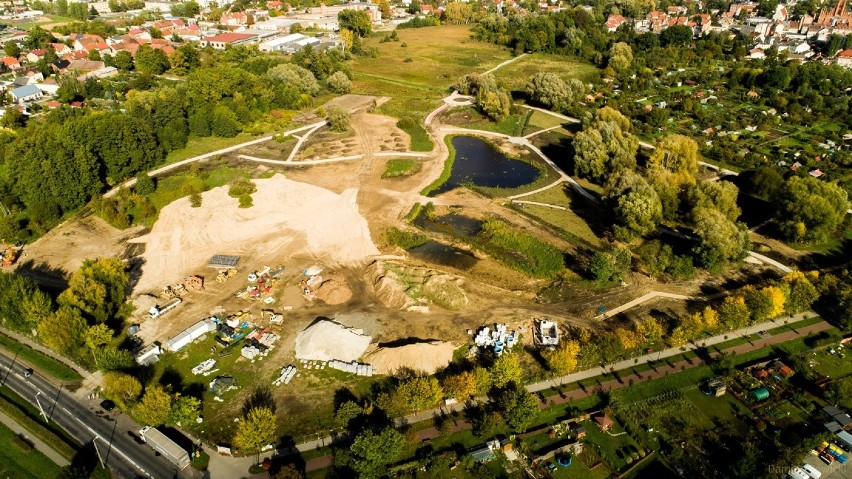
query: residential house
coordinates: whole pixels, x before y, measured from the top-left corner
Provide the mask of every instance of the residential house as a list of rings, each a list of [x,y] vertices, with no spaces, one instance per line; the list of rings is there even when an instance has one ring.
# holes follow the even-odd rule
[[[52,48],[57,56],[61,57],[73,51],[71,48],[63,43],[51,43],[48,47]]]
[[[842,67],[847,68],[852,68],[852,49],[847,49],[842,51],[836,56],[834,60],[836,64]]]
[[[688,11],[687,7],[683,6],[667,6],[667,14],[670,16],[676,16],[674,17],[686,15]]]
[[[765,58],[765,54],[763,50],[758,48],[754,48],[749,51],[749,58],[754,59],[763,59]]]
[[[612,14],[606,20],[605,26],[609,32],[615,32],[619,26],[620,26],[627,20],[622,15]]]
[[[37,62],[46,55],[47,51],[46,49],[36,49],[29,52],[26,56],[27,61],[31,63],[35,63]]]
[[[20,69],[21,65],[17,58],[9,56],[5,56],[2,60],[4,66],[8,69],[14,71]]]
[[[223,33],[201,39],[200,43],[202,47],[210,46],[215,49],[222,50],[229,46],[244,44],[250,44],[256,42],[259,35],[243,33]]]
[[[71,37],[75,38],[74,43],[74,51],[84,51],[89,52],[96,49],[99,53],[106,54],[110,54],[110,48],[104,39],[97,35],[86,34],[82,35],[76,34]]]
[[[86,72],[98,70],[104,68],[104,62],[100,61],[84,60],[75,60],[70,62],[66,70],[72,72]]]
[[[11,90],[10,94],[12,95],[13,101],[19,104],[34,101],[44,96],[44,92],[36,85],[26,85]]]
[[[244,12],[226,12],[221,15],[219,22],[221,25],[228,26],[240,26],[248,24],[248,15]]]

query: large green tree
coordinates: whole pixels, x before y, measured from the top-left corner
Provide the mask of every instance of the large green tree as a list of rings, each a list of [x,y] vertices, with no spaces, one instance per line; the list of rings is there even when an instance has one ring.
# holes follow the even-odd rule
[[[848,194],[841,186],[834,182],[821,181],[815,178],[793,176],[787,180],[777,196],[779,229],[786,239],[801,242],[812,242],[824,240],[836,231],[845,218],[849,207]]]
[[[636,236],[643,236],[654,230],[662,218],[662,206],[659,196],[653,188],[646,184],[629,189],[616,200],[615,212],[616,226],[615,230],[618,237],[628,240]]]
[[[142,399],[136,406],[134,410],[134,417],[144,424],[155,427],[164,424],[168,419],[172,405],[172,397],[161,385],[157,384],[147,389]]]
[[[85,352],[83,348],[86,329],[86,323],[78,309],[64,307],[44,318],[37,327],[38,339],[47,346],[59,353],[74,358],[79,358],[81,350]]]
[[[608,177],[624,170],[633,170],[636,165],[636,154],[638,150],[638,141],[636,137],[630,134],[631,125],[629,120],[617,111],[609,107],[604,107],[596,112],[593,119],[587,127],[576,135],[573,143],[574,155],[574,167],[577,174],[588,177],[601,183],[605,182]]]
[[[338,22],[341,29],[348,29],[360,37],[364,37],[370,34],[372,30],[372,22],[369,15],[366,11],[359,10],[347,9],[339,12],[338,17]]]
[[[155,74],[161,74],[168,70],[171,65],[165,52],[161,49],[156,49],[143,44],[138,48],[134,61],[136,69],[141,72]]]
[[[234,438],[234,445],[240,450],[249,453],[254,453],[259,454],[261,449],[268,444],[274,444],[278,439],[275,414],[269,409],[264,407],[252,408],[239,423]]]
[[[59,295],[58,301],[61,306],[77,308],[83,313],[94,323],[104,323],[116,317],[121,311],[124,304],[126,291],[130,280],[125,270],[125,265],[119,258],[102,258],[95,260],[86,260],[78,271],[74,273],[69,281],[69,287]]]
[[[698,207],[693,211],[694,223],[694,231],[698,239],[699,243],[695,249],[696,254],[701,263],[706,267],[711,267],[727,261],[739,261],[746,256],[750,243],[747,227],[742,223],[736,223],[727,218],[723,213],[711,208]]]
[[[393,427],[387,427],[380,432],[366,431],[356,437],[349,449],[349,454],[345,457],[343,462],[354,470],[359,478],[366,479],[385,477],[387,473],[387,466],[397,460],[404,451],[406,444],[405,437]]]

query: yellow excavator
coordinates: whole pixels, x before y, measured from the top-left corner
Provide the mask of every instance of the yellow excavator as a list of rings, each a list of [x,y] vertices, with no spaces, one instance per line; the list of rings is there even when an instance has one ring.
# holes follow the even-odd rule
[[[20,250],[9,243],[3,240],[4,251],[2,253],[2,266],[10,266],[14,264],[17,260],[19,255]]]

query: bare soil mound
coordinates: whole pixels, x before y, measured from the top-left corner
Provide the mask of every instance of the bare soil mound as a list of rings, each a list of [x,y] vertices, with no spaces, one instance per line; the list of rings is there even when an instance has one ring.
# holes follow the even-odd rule
[[[314,292],[316,298],[330,305],[339,305],[348,302],[352,297],[352,291],[343,277],[338,275],[334,275],[324,281]]]
[[[364,334],[361,329],[350,328],[338,322],[327,319],[321,319],[314,322],[299,333],[296,338],[295,351],[296,357],[300,359],[327,361],[333,360],[352,361],[356,360],[362,356],[370,344],[372,337]]]
[[[399,309],[418,310],[424,306],[435,305],[451,310],[458,310],[463,309],[469,304],[469,300],[462,286],[464,280],[443,272],[427,268],[415,267],[389,262],[376,261],[367,267],[366,276],[367,280],[373,287],[377,296],[386,306]]]
[[[371,364],[379,374],[392,374],[402,368],[406,368],[431,374],[448,365],[452,359],[455,346],[451,343],[440,341],[415,343],[397,347],[388,347],[380,348],[365,357],[365,362]]]
[[[252,195],[253,207],[239,208],[237,199],[229,196],[227,186],[216,188],[202,194],[202,205],[197,208],[191,207],[188,197],[180,199],[163,208],[150,234],[132,241],[147,243],[142,276],[135,289],[139,292],[158,288],[203,266],[215,254],[246,256],[259,263],[281,255],[302,255],[323,260],[325,264],[357,265],[379,252],[370,237],[369,228],[356,203],[357,190],[347,190],[340,194],[315,186],[290,180],[279,174],[271,178],[254,180],[258,190]]]

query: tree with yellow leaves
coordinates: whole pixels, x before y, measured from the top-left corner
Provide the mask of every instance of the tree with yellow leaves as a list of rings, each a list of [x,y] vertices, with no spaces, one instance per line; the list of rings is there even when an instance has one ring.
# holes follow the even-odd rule
[[[772,319],[778,316],[784,312],[785,298],[783,290],[777,286],[768,286],[759,290],[752,288],[744,288],[745,292],[745,303],[749,310],[753,321],[757,322]]]
[[[711,329],[717,327],[719,323],[719,315],[716,310],[709,306],[706,306],[702,313],[702,321],[705,327]]]
[[[654,318],[650,317],[636,322],[635,327],[636,334],[640,336],[643,343],[655,343],[659,341],[665,333],[664,327]]]
[[[453,398],[460,402],[465,402],[476,394],[477,390],[477,386],[476,377],[470,372],[465,371],[459,374],[447,377],[442,383],[442,387],[445,395],[449,398]]]
[[[615,335],[619,341],[623,349],[628,351],[633,349],[639,346],[641,342],[642,338],[636,332],[626,328],[619,327],[615,331]]]
[[[576,369],[578,364],[578,358],[580,351],[580,342],[573,340],[568,340],[563,342],[560,346],[552,350],[543,352],[543,355],[550,369],[558,373],[567,373]]]
[[[818,276],[818,272],[812,272],[807,275],[799,271],[793,271],[785,276],[782,280],[782,285],[787,286],[784,290],[786,297],[785,307],[788,313],[794,314],[806,311],[811,307],[812,303],[819,298],[819,293],[810,278],[816,280]]]
[[[735,329],[743,327],[748,324],[750,316],[750,312],[743,295],[727,296],[723,303],[719,307],[719,320],[730,329]]]

